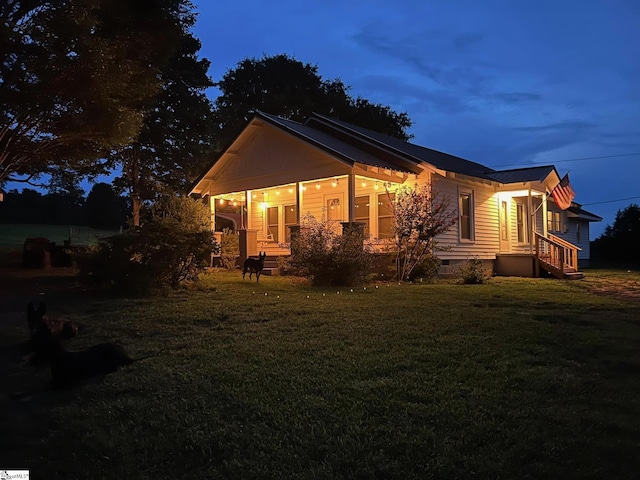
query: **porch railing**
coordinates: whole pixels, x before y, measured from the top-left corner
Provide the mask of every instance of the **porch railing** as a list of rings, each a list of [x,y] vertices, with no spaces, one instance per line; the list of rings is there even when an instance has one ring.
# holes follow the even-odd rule
[[[578,268],[578,252],[580,248],[556,236],[549,234],[548,238],[538,233],[534,233],[535,237],[535,253],[538,261],[543,267],[555,276],[562,279],[567,272],[576,272]]]

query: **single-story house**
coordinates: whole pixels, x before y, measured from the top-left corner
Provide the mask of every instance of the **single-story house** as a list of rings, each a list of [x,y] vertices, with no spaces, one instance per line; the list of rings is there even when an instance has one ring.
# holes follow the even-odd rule
[[[458,217],[456,225],[437,239],[439,244],[450,248],[438,254],[442,261],[441,273],[453,272],[453,266],[472,257],[481,258],[496,274],[534,276],[546,271],[560,278],[575,276],[579,266],[589,262],[589,223],[603,220],[571,200],[569,208],[561,209],[549,194],[562,181],[554,165],[506,170],[498,170],[448,154],[433,150],[315,113],[302,124],[258,111],[239,135],[215,160],[192,187],[191,194],[209,198],[213,230],[221,224],[234,226],[240,234],[241,258],[264,251],[271,256],[289,255],[290,230],[307,214],[350,224],[358,222],[363,224],[367,240],[378,244],[388,238],[391,224],[388,194],[400,185],[432,182],[438,192],[447,196]]]

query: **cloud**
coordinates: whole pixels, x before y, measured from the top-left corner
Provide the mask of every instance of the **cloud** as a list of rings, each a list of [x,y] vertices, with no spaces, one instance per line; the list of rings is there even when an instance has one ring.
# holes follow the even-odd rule
[[[452,42],[455,48],[459,50],[466,50],[470,46],[479,43],[483,39],[484,35],[477,33],[470,32],[468,33],[464,33],[454,37]]]
[[[565,122],[559,122],[547,125],[531,126],[513,127],[514,130],[521,132],[544,134],[562,134],[582,132],[588,130],[594,129],[596,125],[592,123],[584,121],[567,121]]]
[[[533,102],[537,102],[542,100],[542,95],[536,93],[524,92],[501,92],[492,94],[492,97],[496,100],[508,104],[519,104]]]

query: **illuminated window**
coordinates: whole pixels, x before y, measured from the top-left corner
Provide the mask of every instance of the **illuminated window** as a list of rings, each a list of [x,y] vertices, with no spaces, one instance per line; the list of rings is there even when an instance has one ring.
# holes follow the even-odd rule
[[[267,208],[267,224],[268,232],[269,239],[275,241],[273,242],[278,242],[279,238],[278,233],[279,228],[278,215],[278,206],[272,207]]]
[[[461,240],[474,240],[473,223],[473,195],[472,191],[459,190],[459,234]]]
[[[547,230],[551,232],[559,232],[559,233],[563,232],[562,223],[562,216],[560,212],[548,211],[547,214]]]
[[[369,196],[369,195],[356,197],[355,210],[355,221],[358,222],[364,223],[364,232],[365,236],[369,235],[370,231],[370,220],[369,215],[370,209]]]
[[[391,204],[395,199],[395,194],[391,193],[389,194],[383,193],[385,194],[378,194],[378,238],[391,238],[393,229],[393,213],[391,208]]]
[[[290,242],[290,237],[291,233],[289,227],[297,224],[297,207],[294,203],[293,205],[286,205],[283,207],[285,211],[284,217],[285,231],[285,242]]]

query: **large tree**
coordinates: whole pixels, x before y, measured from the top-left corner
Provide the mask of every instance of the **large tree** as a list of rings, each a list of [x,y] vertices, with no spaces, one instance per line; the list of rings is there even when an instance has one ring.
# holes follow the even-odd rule
[[[128,0],[5,0],[0,3],[0,183],[8,180],[27,181],[33,176],[56,169],[93,171],[101,166],[98,160],[105,151],[131,142],[139,133],[146,109],[162,85],[158,73],[178,46],[182,31],[181,17],[190,5],[187,1],[173,0],[132,1]]]
[[[406,131],[412,124],[406,113],[397,113],[387,106],[373,103],[361,97],[354,98],[349,95],[349,88],[339,79],[325,80],[318,73],[318,67],[310,64],[305,64],[285,54],[266,56],[260,59],[247,58],[239,62],[236,68],[229,70],[216,85],[222,92],[215,102],[217,148],[223,148],[241,131],[256,110],[262,111],[298,121],[302,121],[314,112],[327,115],[405,140],[410,138]]]
[[[597,239],[593,243],[593,257],[614,262],[640,265],[640,251],[637,246],[640,245],[640,207],[636,204],[632,204],[624,209],[618,211],[613,224],[606,227],[604,233]]]
[[[124,190],[128,190],[131,200],[133,225],[137,227],[140,223],[140,212],[144,201],[155,199],[159,194],[176,193],[187,193],[188,187],[202,171],[211,151],[213,124],[212,104],[205,94],[205,89],[214,85],[208,75],[209,60],[198,58],[201,43],[188,31],[195,20],[195,15],[190,11],[186,11],[181,20],[182,27],[180,42],[169,61],[159,72],[161,87],[145,114],[140,134],[132,139],[130,143],[122,148],[113,150],[108,157],[112,166],[123,173],[114,183]]]

